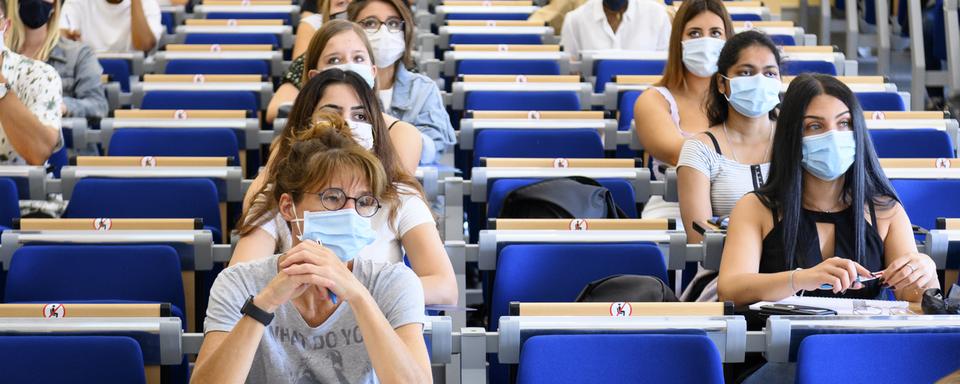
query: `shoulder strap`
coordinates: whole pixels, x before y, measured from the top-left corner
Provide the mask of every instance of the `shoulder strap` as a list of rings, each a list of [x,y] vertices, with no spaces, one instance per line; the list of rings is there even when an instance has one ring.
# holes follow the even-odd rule
[[[877,220],[874,202],[872,198],[868,198],[868,207],[870,214],[871,220],[871,224],[875,229],[877,226]]]
[[[719,143],[717,139],[711,132],[707,131],[703,132],[709,137],[712,142],[714,146],[714,148],[717,153],[718,154],[722,155],[722,153],[720,149]]]
[[[388,131],[392,130],[395,124],[399,123],[401,120],[397,119],[399,120],[396,120],[388,126]]]

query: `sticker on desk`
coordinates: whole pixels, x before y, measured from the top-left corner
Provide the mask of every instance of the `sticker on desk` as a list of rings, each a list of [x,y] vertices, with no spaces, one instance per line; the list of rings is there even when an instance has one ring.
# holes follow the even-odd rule
[[[528,114],[528,119],[535,120],[539,120],[541,117],[541,115],[539,111],[529,111]]]
[[[505,52],[509,51],[509,46],[505,44],[499,44],[498,47],[497,46],[499,52]]]
[[[523,75],[518,75],[517,77],[516,75],[515,82],[518,83],[527,83],[528,81],[527,77]]]
[[[744,28],[748,30],[753,29],[754,29],[754,24],[750,21],[745,21],[744,24]]]
[[[490,27],[494,27],[497,26],[497,22],[494,20],[490,20],[486,21],[486,26]]]
[[[179,109],[174,112],[174,114],[173,118],[176,120],[185,120],[189,117],[186,111],[181,109]]]
[[[482,1],[481,5],[486,7],[493,6],[492,1],[486,0],[484,1]]]
[[[553,167],[556,168],[569,168],[569,162],[567,159],[563,158],[556,158],[553,163]]]
[[[237,20],[235,19],[228,19],[226,23],[228,27],[236,27],[238,24]]]
[[[885,120],[885,116],[884,112],[880,111],[874,111],[872,114],[872,119],[875,120]]]
[[[586,220],[584,219],[572,219],[569,224],[569,229],[575,231],[584,231],[588,229],[588,224]]]
[[[95,218],[93,222],[93,229],[99,231],[109,231],[112,227],[112,219],[108,218]]]
[[[204,75],[200,74],[196,74],[193,78],[193,83],[197,84],[201,84],[205,83],[205,79]]]
[[[632,307],[630,303],[626,302],[615,302],[611,304],[609,314],[613,317],[628,317],[632,315]]]
[[[155,157],[151,156],[145,156],[143,157],[142,157],[140,162],[142,167],[156,167],[157,163],[157,161]]]
[[[210,52],[216,53],[220,53],[222,50],[222,46],[221,48],[220,44],[212,44],[210,48]]]
[[[47,304],[43,306],[42,313],[44,318],[65,318],[65,308],[63,304]]]
[[[241,2],[241,6],[249,6],[251,5],[251,1],[249,0],[242,0]]]
[[[938,158],[936,161],[936,168],[951,168],[951,163],[950,159],[944,158]]]

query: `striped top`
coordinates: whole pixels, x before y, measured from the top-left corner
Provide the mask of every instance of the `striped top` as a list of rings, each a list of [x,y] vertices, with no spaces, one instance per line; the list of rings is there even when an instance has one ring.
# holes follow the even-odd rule
[[[739,199],[744,195],[754,190],[754,183],[751,173],[751,165],[741,164],[718,153],[715,149],[696,139],[690,139],[685,141],[681,151],[677,167],[690,167],[700,172],[708,177],[710,181],[710,192],[712,212],[713,216],[728,216]],[[766,181],[769,170],[769,162],[760,164],[762,179]]]

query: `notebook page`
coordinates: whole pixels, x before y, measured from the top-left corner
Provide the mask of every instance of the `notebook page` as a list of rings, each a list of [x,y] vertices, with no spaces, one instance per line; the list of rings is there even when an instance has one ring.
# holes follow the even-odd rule
[[[792,296],[785,299],[775,302],[762,301],[749,306],[750,309],[759,311],[761,306],[776,304],[786,304],[801,305],[831,309],[837,312],[838,315],[858,315],[854,311],[854,301],[862,302],[867,306],[866,310],[858,314],[873,314],[868,311],[874,311],[881,310],[883,315],[888,315],[891,309],[904,310],[909,308],[909,302],[903,301],[871,300],[857,299],[835,298],[800,296]]]

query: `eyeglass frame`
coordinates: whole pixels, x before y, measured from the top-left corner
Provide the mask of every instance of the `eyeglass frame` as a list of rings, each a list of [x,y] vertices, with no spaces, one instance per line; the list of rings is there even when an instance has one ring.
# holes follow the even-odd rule
[[[404,27],[406,22],[400,17],[389,17],[386,21],[382,21],[374,16],[370,16],[356,22],[364,31],[372,33],[380,30],[381,26],[387,25],[388,31],[396,33],[397,32],[405,32]],[[364,27],[364,23],[368,21],[376,21],[377,25],[375,29],[369,29]],[[391,20],[397,20],[399,24],[396,30],[392,29],[387,23]]]
[[[375,216],[382,207],[380,200],[371,194],[366,194],[355,197],[348,196],[345,191],[340,188],[332,187],[334,188],[328,188],[322,191],[316,192],[304,192],[302,193],[316,195],[321,198],[321,203],[326,210],[334,211],[343,209],[349,200],[353,200],[355,204],[354,209],[360,217],[369,218]],[[339,191],[344,197],[343,203],[340,207],[334,208],[327,206],[324,202],[323,195],[330,191]],[[375,203],[375,208],[372,214],[366,216],[359,211],[358,199],[363,198],[368,196],[373,199]]]

